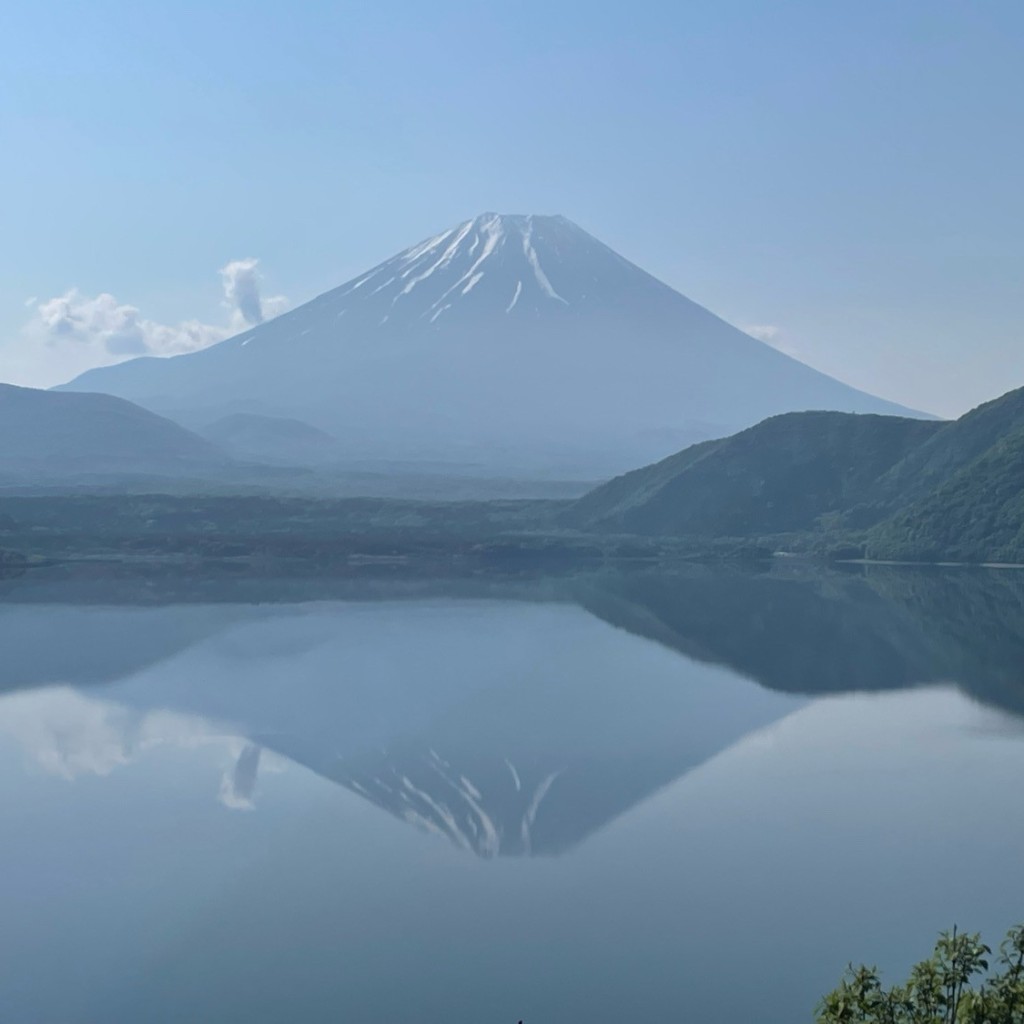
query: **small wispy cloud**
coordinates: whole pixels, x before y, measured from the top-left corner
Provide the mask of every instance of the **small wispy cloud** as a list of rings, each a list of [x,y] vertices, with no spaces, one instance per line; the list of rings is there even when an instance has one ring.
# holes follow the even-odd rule
[[[782,328],[776,325],[768,324],[743,324],[739,328],[749,335],[773,347],[787,355],[795,358],[799,358],[799,351],[796,347],[789,343]]]
[[[781,329],[774,325],[765,325],[751,324],[742,326],[743,331],[760,340],[770,342],[774,339],[781,333]]]

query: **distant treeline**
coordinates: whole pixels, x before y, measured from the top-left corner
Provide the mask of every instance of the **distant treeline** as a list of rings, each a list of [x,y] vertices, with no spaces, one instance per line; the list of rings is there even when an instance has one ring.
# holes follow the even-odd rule
[[[583,532],[561,525],[558,519],[568,503],[549,501],[436,503],[386,499],[312,499],[263,496],[227,497],[160,495],[78,495],[6,498],[0,501],[0,540],[13,559],[62,559],[88,557],[178,556],[208,559],[300,560],[319,566],[374,560],[384,564],[414,563],[423,570],[439,562],[468,568],[526,564],[550,565],[625,559],[654,561],[666,558],[764,558],[771,552],[743,540],[685,542],[673,538],[625,537]]]

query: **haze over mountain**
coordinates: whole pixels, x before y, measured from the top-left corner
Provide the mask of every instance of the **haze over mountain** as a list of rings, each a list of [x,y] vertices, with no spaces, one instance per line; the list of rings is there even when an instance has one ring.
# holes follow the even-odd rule
[[[185,477],[215,474],[229,466],[229,459],[217,447],[176,423],[122,399],[105,394],[57,393],[0,384],[0,480],[7,482],[25,480],[38,484],[67,483],[88,478],[132,475]]]
[[[314,465],[339,461],[341,457],[340,446],[336,438],[297,419],[265,416],[249,413],[237,413],[220,418],[197,432],[237,458],[303,465]]]
[[[668,454],[685,444],[731,433],[779,412],[812,409],[905,414],[909,411],[844,385],[740,331],[654,278],[563,217],[485,214],[413,246],[359,277],[291,311],[203,351],[166,359],[149,357],[90,371],[63,387],[68,390],[97,390],[119,395],[195,427],[236,412],[299,418],[337,437],[348,458],[406,461],[437,460],[480,466],[482,472],[606,476]]]

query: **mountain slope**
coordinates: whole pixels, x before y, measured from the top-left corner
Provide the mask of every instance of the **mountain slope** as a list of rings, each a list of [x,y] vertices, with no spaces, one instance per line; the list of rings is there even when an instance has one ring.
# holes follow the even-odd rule
[[[934,433],[927,442],[912,451],[877,482],[874,500],[892,505],[905,505],[935,490],[1016,431],[1024,428],[1024,388],[1019,388],[974,409]]]
[[[1024,426],[1004,437],[930,493],[907,507],[872,532],[867,550],[870,557],[909,560],[999,561],[1024,562],[1024,430]]]
[[[210,349],[169,359],[145,358],[88,372],[64,388],[114,393],[191,424],[239,411],[300,418],[338,437],[350,459],[418,460],[439,459],[479,466],[482,472],[602,476],[661,457],[687,443],[728,433],[780,412],[815,408],[885,413],[908,411],[843,385],[743,333],[643,271],[564,218],[486,214],[412,247],[341,287]]]
[[[329,434],[299,420],[246,413],[237,413],[219,419],[198,431],[203,437],[236,457],[301,465],[312,465],[339,460],[341,456],[338,440]]]
[[[691,447],[657,464],[634,471],[613,480],[578,500],[567,519],[579,527],[645,535],[710,536],[751,536],[812,530],[822,516],[844,513],[863,501],[881,475],[943,428],[941,423],[905,418],[808,411],[776,416],[732,437]]]
[[[173,422],[122,399],[104,394],[57,393],[0,384],[0,478],[7,480],[27,479],[35,482],[64,481],[95,475],[139,474],[180,476],[210,470],[226,464],[228,460],[214,445]]]
[[[619,476],[576,501],[562,517],[565,524],[585,530],[669,537],[751,537],[828,531],[835,539],[866,539],[866,553],[872,558],[923,561],[1024,561],[1024,389],[1017,389],[948,423],[879,416],[820,412],[796,413],[775,417],[731,437],[693,446],[656,464]]]

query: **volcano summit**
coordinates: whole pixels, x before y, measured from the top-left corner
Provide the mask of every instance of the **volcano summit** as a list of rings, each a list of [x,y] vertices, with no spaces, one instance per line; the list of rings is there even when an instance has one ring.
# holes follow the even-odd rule
[[[337,437],[346,460],[458,465],[489,475],[597,477],[653,461],[695,441],[728,434],[776,413],[812,409],[904,414],[909,411],[845,385],[750,337],[656,279],[563,217],[485,214],[413,246],[351,281],[279,317],[202,351],[165,359],[147,357],[85,373],[64,388],[113,393],[194,427],[237,412],[299,418]]]

